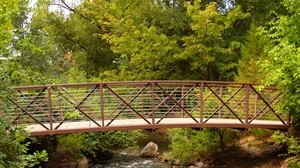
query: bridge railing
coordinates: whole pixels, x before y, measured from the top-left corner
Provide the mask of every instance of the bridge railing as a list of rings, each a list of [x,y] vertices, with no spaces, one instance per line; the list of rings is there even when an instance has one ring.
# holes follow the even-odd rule
[[[240,127],[248,127],[252,125],[259,125],[266,122],[277,125],[290,125],[289,117],[276,113],[276,107],[283,95],[275,88],[271,87],[262,87],[259,85],[228,82],[186,81],[141,81],[139,82],[102,82],[96,83],[74,84],[47,85],[41,86],[26,86],[13,88],[17,91],[17,98],[11,101],[13,105],[3,113],[6,119],[14,123],[38,124],[46,130],[57,130],[65,128],[70,124],[75,123],[79,124],[82,121],[89,121],[89,127],[111,127],[119,125],[157,125],[185,123],[190,123],[210,126],[216,124],[240,125]]]

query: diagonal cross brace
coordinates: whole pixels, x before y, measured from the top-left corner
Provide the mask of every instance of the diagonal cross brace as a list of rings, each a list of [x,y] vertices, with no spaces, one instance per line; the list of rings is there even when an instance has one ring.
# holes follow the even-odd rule
[[[45,93],[44,92],[47,88],[48,87],[44,87],[42,91],[25,107],[25,111],[26,110],[36,101],[34,100],[38,100],[36,99],[41,95],[43,94],[41,93]],[[19,117],[23,114],[19,114],[14,120],[14,122],[19,119]]]
[[[195,106],[194,107],[190,112],[190,113],[194,112],[198,107],[199,109],[200,103],[199,103]],[[210,97],[212,93],[211,93],[202,100],[205,101]]]
[[[232,107],[232,111],[233,110],[238,106],[239,106],[245,111],[247,111],[243,108],[244,107],[240,105],[242,101],[243,102],[247,97],[248,96],[244,96],[244,98],[238,101],[235,105],[235,106]],[[225,115],[225,118],[228,114],[228,113]],[[250,91],[249,96],[251,93]],[[236,99],[235,101],[237,101]]]
[[[204,122],[205,123],[217,113],[220,109],[232,99],[239,91],[243,89],[245,85],[243,85],[235,92],[233,92],[235,93],[231,95],[230,98],[226,100],[225,104],[222,102],[222,105],[217,108]]]
[[[266,100],[262,97],[260,93],[258,93],[258,92],[251,84],[250,86],[253,90],[261,99],[265,104],[276,116],[284,125],[287,125],[283,120],[275,111]]]
[[[156,82],[155,84],[171,99],[171,100],[175,102],[175,105],[172,106],[160,119],[156,124],[157,124],[172,110],[176,105],[180,108],[190,117],[197,123],[199,123],[190,113],[186,111],[186,109],[182,107],[179,103],[180,102],[196,87],[199,85],[197,84],[196,84],[184,95],[177,101],[168,93],[159,85]]]
[[[7,99],[10,101],[14,104],[19,108],[31,118],[42,126],[47,130],[49,130],[49,128],[44,125],[44,124],[39,121],[34,117],[26,110],[23,108],[17,103],[13,100],[11,99]]]
[[[120,102],[119,103],[115,108],[114,108],[110,114],[105,117],[108,118],[124,103]],[[136,88],[132,90],[129,94],[129,96],[128,94],[125,98],[126,101],[129,97],[130,99],[130,96],[138,89]]]
[[[74,108],[78,110],[84,115],[97,125],[97,126],[101,127],[101,125],[100,125],[93,119],[87,114],[82,110],[81,110],[79,106],[81,105],[83,101],[81,103],[77,104],[76,104],[67,98],[60,92],[58,90],[58,92],[63,98],[74,106]],[[87,95],[85,101],[87,98],[88,97],[94,92],[95,88],[96,90],[99,86],[99,85],[95,85],[97,86]],[[60,125],[66,120],[62,120],[64,121],[61,121],[59,125]]]
[[[263,113],[263,111],[269,106],[265,105],[251,120],[248,122],[250,123],[254,120],[262,113]],[[282,93],[280,93],[269,102],[270,104],[274,102]]]
[[[165,99],[161,99],[156,93],[152,93],[161,100],[159,104],[155,106],[154,111],[156,111],[158,107],[159,107],[163,104],[165,104],[165,107],[166,105],[169,111],[170,108],[166,102],[166,100],[169,98],[167,97],[163,98]],[[176,87],[170,94],[171,95],[180,87]],[[147,117],[153,113],[151,111],[147,116]]]
[[[237,115],[236,113],[235,115],[235,112],[222,100],[223,99],[219,97],[217,93],[215,93],[205,82],[204,85],[212,92],[213,92],[214,95],[224,104],[235,117],[242,123],[244,123]]]
[[[120,112],[105,126],[109,126],[122,112],[126,109],[127,106],[128,107],[139,116],[143,119],[149,124],[152,124],[149,121],[133,108],[130,104],[131,103],[147,88],[150,84],[151,83],[148,83],[134,96],[128,103],[116,93],[110,88],[106,85],[102,86],[108,89],[111,93],[121,100],[124,105],[125,103],[125,107],[122,108]]]

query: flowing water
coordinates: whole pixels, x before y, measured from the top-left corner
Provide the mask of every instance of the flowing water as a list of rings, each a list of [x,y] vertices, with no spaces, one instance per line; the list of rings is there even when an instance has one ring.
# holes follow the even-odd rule
[[[168,167],[167,164],[163,163],[161,163],[153,158],[146,158],[138,156],[138,155],[126,153],[123,153],[113,157],[112,159],[104,161],[98,164],[91,167],[92,168],[164,168]]]
[[[133,150],[128,149],[120,152],[119,153],[119,154],[108,160],[102,161],[99,163],[90,167],[91,168],[164,168],[168,167],[168,165],[164,163],[162,163],[158,161],[154,158],[140,157],[138,154],[146,144],[152,141],[153,142],[157,144],[158,144],[159,152],[161,154],[169,149],[168,147],[169,143],[168,139],[162,135],[154,133],[149,132],[146,137],[140,140],[138,144],[140,148]]]

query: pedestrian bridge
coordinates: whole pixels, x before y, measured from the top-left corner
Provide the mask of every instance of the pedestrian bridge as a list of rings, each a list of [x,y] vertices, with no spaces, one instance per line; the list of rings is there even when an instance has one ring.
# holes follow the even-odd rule
[[[186,127],[197,128],[213,127],[242,128],[261,128],[287,130],[290,126],[290,117],[287,115],[282,115],[276,112],[276,107],[282,98],[283,95],[274,87],[263,87],[260,85],[248,83],[218,82],[206,81],[136,81],[132,82],[101,82],[93,83],[45,85],[39,86],[22,86],[13,88],[18,95],[13,99],[9,99],[10,106],[1,112],[1,115],[9,121],[16,124],[25,124],[26,129],[30,132],[32,136],[41,135],[49,135],[82,132],[89,132],[115,130],[170,128],[182,128]]]

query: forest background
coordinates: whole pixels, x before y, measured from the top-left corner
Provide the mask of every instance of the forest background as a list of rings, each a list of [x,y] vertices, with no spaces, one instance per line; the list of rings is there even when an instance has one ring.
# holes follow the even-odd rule
[[[286,96],[280,107],[280,113],[292,113],[295,130],[299,130],[300,102],[300,46],[300,2],[296,0],[195,0],[89,0],[76,1],[56,0],[44,0],[31,2],[27,0],[1,0],[0,9],[0,54],[1,102],[5,102],[5,98],[14,96],[8,88],[12,86],[57,83],[72,83],[100,81],[149,80],[159,79],[164,80],[204,80],[249,82],[262,83],[266,85],[276,84]]]

